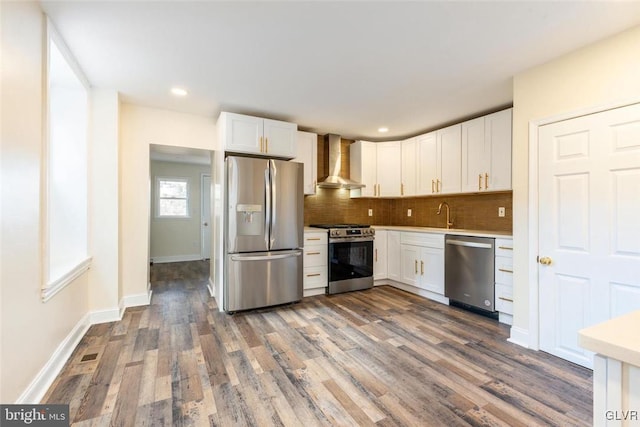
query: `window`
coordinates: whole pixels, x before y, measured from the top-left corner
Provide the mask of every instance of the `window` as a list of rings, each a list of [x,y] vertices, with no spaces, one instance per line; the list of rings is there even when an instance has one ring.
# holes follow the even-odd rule
[[[91,261],[88,252],[88,85],[59,36],[48,21],[47,26],[47,58],[46,117],[47,130],[46,141],[46,153],[44,159],[44,186],[45,192],[43,212],[45,217],[44,282],[42,289],[42,299],[46,301],[88,269]]]
[[[156,183],[157,205],[157,212],[156,216],[160,218],[189,218],[189,182],[187,178],[178,178],[156,177]]]

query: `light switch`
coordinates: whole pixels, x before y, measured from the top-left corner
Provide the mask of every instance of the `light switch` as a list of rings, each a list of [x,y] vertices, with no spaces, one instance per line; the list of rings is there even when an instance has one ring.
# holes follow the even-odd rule
[[[407,216],[410,217],[412,216],[412,209],[408,209],[407,212]]]
[[[368,209],[368,216],[371,216],[369,217],[373,216],[373,209]]]
[[[505,217],[505,207],[499,207],[498,210],[498,216],[501,217]]]

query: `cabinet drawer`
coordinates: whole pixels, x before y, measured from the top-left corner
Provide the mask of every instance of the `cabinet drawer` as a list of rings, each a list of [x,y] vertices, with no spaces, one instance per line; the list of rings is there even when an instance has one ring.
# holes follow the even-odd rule
[[[328,237],[327,232],[304,232],[304,246],[324,244],[325,246],[328,242]]]
[[[499,284],[497,283],[495,286],[495,306],[497,311],[509,314],[513,314],[513,301],[512,288],[511,286]]]
[[[304,250],[303,261],[303,268],[311,267],[324,266],[326,267],[328,262],[327,257],[328,257],[327,250],[328,249],[326,245],[312,245],[308,246],[305,246]]]
[[[500,256],[496,256],[495,261],[495,282],[507,285],[513,285],[513,262],[512,258]]]
[[[496,238],[495,244],[496,246],[495,251],[495,255],[498,256],[513,258],[513,243],[512,239],[506,239]]]
[[[444,234],[428,233],[402,232],[400,238],[402,244],[406,244],[425,247],[440,248],[444,248]]]
[[[328,270],[327,266],[321,266],[317,267],[305,267],[303,270],[303,289],[313,289],[317,288],[326,287],[328,284],[327,280],[328,276]]]

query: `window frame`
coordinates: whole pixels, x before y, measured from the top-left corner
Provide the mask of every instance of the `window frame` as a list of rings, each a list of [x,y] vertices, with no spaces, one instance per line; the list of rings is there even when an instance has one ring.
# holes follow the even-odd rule
[[[40,291],[42,302],[46,302],[84,273],[91,267],[92,259],[90,252],[89,230],[90,224],[89,212],[90,156],[90,109],[91,95],[89,83],[64,41],[57,31],[48,16],[46,22],[46,38],[43,49],[43,148],[41,164],[41,196],[42,258],[42,282]],[[51,218],[53,209],[51,181],[52,160],[51,155],[52,150],[51,127],[51,63],[52,43],[60,54],[85,92],[86,101],[84,114],[85,126],[83,137],[85,161],[84,168],[86,182],[84,184],[84,225],[81,238],[83,242],[82,255],[72,262],[70,267],[65,266],[62,273],[52,277],[53,269],[51,265],[52,241],[52,229]]]
[[[169,219],[190,220],[192,216],[191,213],[191,185],[189,177],[165,176],[155,176],[155,218],[158,219]],[[186,197],[182,198],[176,198],[160,197],[160,187],[161,181],[167,181],[182,182],[186,183]],[[186,200],[186,215],[162,215],[161,210],[160,203],[162,199]]]

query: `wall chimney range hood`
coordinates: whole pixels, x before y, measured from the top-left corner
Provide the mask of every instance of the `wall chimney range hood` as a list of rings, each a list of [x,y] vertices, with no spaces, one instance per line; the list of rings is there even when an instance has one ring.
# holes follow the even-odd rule
[[[365,185],[340,176],[341,166],[341,138],[339,135],[331,134],[327,134],[325,137],[325,142],[328,146],[328,166],[324,168],[329,174],[318,183],[318,187],[325,188],[334,188],[356,189],[365,187]],[[325,166],[327,163],[325,160]]]

